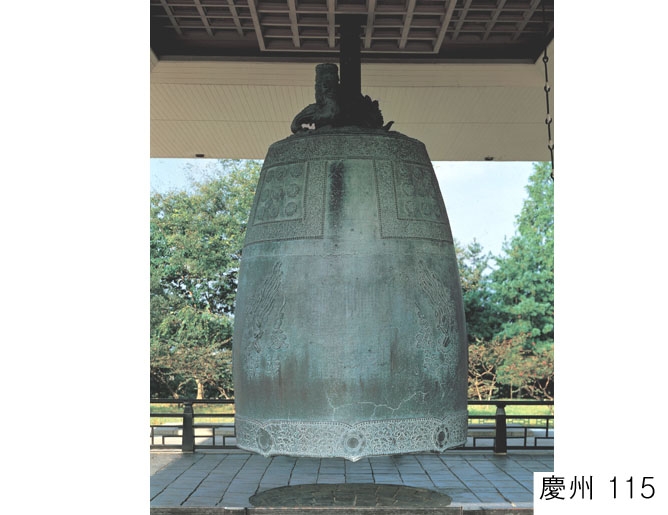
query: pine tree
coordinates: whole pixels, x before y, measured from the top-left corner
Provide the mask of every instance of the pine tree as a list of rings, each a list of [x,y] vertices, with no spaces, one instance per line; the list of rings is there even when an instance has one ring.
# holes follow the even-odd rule
[[[530,176],[527,188],[528,195],[516,220],[516,234],[508,241],[504,242],[503,255],[497,259],[497,268],[492,275],[492,280],[496,307],[501,317],[501,328],[496,336],[500,339],[526,335],[526,348],[537,350],[551,347],[554,340],[554,193],[549,163],[534,164],[534,173]]]
[[[496,315],[499,319],[500,327],[495,336],[497,340],[511,340],[515,342],[498,372],[498,381],[509,386],[509,396],[514,396],[514,392],[536,398],[552,398],[554,373],[553,368],[554,322],[554,190],[548,163],[534,164],[534,173],[530,176],[527,191],[528,195],[516,220],[516,234],[504,243],[503,254],[497,261],[497,269],[491,274],[492,288]]]
[[[491,340],[497,329],[495,311],[495,307],[492,301],[490,276],[491,268],[490,263],[493,258],[491,253],[483,251],[482,245],[475,239],[465,247],[455,240],[455,248],[458,261],[459,272],[462,289],[468,340],[472,344]]]

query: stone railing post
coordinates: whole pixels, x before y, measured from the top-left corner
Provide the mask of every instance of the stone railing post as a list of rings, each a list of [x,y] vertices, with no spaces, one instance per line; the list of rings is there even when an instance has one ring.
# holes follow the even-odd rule
[[[495,422],[496,432],[495,430],[494,453],[497,454],[507,454],[507,432],[506,419],[505,404],[498,404],[496,409]]]
[[[182,452],[194,452],[194,429],[193,424],[194,414],[191,400],[184,402],[182,438]]]

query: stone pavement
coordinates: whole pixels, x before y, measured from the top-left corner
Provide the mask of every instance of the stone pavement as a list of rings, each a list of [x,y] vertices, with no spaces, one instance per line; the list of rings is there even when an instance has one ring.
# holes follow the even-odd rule
[[[444,454],[428,453],[371,457],[352,462],[339,458],[301,458],[278,456],[269,458],[243,451],[199,451],[195,453],[151,451],[151,508],[164,508],[164,513],[171,512],[170,508],[204,507],[235,508],[252,508],[249,497],[270,489],[292,485],[359,483],[402,485],[439,492],[452,498],[451,507],[460,507],[458,513],[489,513],[496,509],[531,513],[533,506],[533,472],[553,472],[553,451],[513,451],[504,456],[482,451],[449,451]]]

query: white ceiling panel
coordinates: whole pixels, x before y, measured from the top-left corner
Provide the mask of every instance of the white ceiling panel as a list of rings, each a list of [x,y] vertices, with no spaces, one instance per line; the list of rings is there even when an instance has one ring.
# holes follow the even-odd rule
[[[509,63],[477,64],[374,63],[362,66],[362,92],[378,102],[386,122],[395,121],[392,129],[424,142],[432,160],[462,161],[483,159],[532,161],[549,160],[543,63],[540,59],[534,64]],[[209,158],[263,158],[269,145],[290,135],[290,124],[294,116],[307,105],[314,102],[315,63],[159,60],[151,53],[151,157],[194,157],[200,153]],[[552,59],[550,59],[550,77],[554,76]],[[551,94],[550,107],[554,113],[554,100]]]

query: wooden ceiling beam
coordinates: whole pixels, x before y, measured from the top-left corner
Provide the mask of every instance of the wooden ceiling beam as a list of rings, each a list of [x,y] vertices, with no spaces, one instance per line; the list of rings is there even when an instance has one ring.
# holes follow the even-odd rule
[[[410,30],[412,20],[415,8],[416,0],[409,0],[406,13],[404,16],[404,22],[402,30],[401,38],[399,42],[399,48],[404,49],[407,41]]]
[[[254,28],[258,42],[259,47],[261,51],[265,51],[266,49],[259,17],[256,6],[257,0],[248,0],[248,5],[253,23]]]
[[[181,30],[176,20],[170,7],[165,0],[159,0],[168,17],[172,26],[180,37],[183,35]]]
[[[442,45],[443,41],[452,17],[456,4],[456,0],[449,0],[447,4],[446,11],[444,15],[440,29],[436,40],[434,44],[433,51],[436,54],[438,54]]]
[[[525,28],[527,24],[532,17],[535,11],[540,4],[541,0],[533,0],[530,5],[526,12],[522,13],[523,20],[517,23],[516,30],[512,37],[513,41],[518,39],[522,32]]]
[[[506,59],[535,59],[538,35],[551,35],[554,26],[552,2],[545,2],[547,13],[545,23],[538,23],[542,0],[451,0],[420,2],[416,0],[368,0],[361,2],[327,0],[321,3],[309,0],[152,0],[151,24],[156,30],[153,44],[157,53],[169,55],[199,55],[214,55],[219,48],[222,55],[261,56],[264,52],[279,49],[312,58],[308,53],[321,51],[321,44],[326,47],[327,54],[337,50],[337,15],[358,13],[364,28],[361,35],[361,49],[367,56],[382,53],[410,54],[423,53],[426,59],[487,59],[498,59],[501,54]],[[276,38],[285,40],[292,48],[275,43]],[[488,52],[490,41],[501,51]],[[321,38],[323,43],[313,43]]]
[[[234,22],[237,32],[240,36],[244,35],[239,16],[234,0],[227,0],[228,6]]]
[[[327,0],[327,19],[328,41],[328,45],[329,49],[335,49],[335,8],[336,0]]]
[[[472,2],[472,0],[466,0],[461,12],[454,31],[452,37],[452,41],[456,40],[459,34],[467,15]]]
[[[368,8],[363,47],[368,50],[371,46],[371,41],[373,33],[374,27],[374,21],[376,5],[376,0],[368,0]]]
[[[501,13],[506,2],[506,0],[499,0],[496,8],[493,13],[490,21],[486,25],[486,29],[484,34],[482,38],[483,41],[486,41]]]
[[[207,18],[206,13],[202,5],[199,0],[194,0],[195,6],[199,14],[202,24],[203,24],[208,35],[212,37],[213,33],[211,26],[210,26]]]
[[[295,0],[288,0],[289,15],[291,31],[292,31],[292,40],[295,48],[300,48],[300,42],[298,22],[296,8],[296,4]]]

